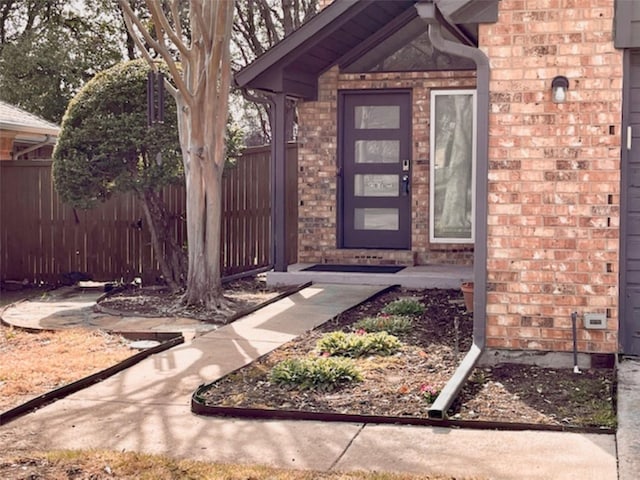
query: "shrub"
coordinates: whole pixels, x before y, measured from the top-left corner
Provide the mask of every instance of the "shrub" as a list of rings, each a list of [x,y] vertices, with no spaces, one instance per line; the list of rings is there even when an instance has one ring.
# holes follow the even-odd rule
[[[361,381],[362,377],[352,360],[346,358],[328,357],[318,357],[320,358],[287,359],[275,365],[271,371],[270,378],[272,382],[282,386],[295,387],[308,390],[319,390],[326,391],[333,390],[344,384]]]
[[[385,332],[367,333],[363,331],[354,333],[347,333],[340,331],[325,334],[318,342],[316,347],[320,352],[335,356],[358,357],[369,354],[390,355],[399,350],[401,343],[396,337]]]
[[[419,316],[423,314],[425,309],[421,303],[414,299],[405,298],[396,300],[388,304],[383,308],[382,313],[388,315],[411,316]]]
[[[356,330],[361,329],[367,332],[378,332],[385,331],[392,335],[398,335],[408,332],[412,327],[413,321],[411,317],[399,315],[382,315],[380,316],[364,318],[354,324]]]

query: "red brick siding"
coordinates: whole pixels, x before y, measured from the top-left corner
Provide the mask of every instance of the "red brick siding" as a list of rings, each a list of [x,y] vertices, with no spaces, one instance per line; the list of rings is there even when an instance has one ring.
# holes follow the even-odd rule
[[[587,352],[616,352],[617,348],[619,243],[620,161],[622,85],[622,53],[614,49],[612,39],[614,0],[501,0],[498,23],[480,27],[480,45],[491,61],[491,91],[489,171],[487,343],[493,348],[565,351],[572,349],[571,313],[607,312],[607,331],[586,330],[579,324],[578,349]],[[570,81],[567,103],[554,105],[550,99],[551,80],[557,75],[565,75]]]

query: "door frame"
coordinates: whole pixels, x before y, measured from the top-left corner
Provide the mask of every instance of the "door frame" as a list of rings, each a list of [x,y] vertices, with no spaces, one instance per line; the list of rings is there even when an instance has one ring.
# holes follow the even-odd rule
[[[345,247],[344,209],[345,205],[344,184],[345,180],[344,165],[345,137],[344,133],[345,125],[345,112],[346,98],[359,95],[392,94],[400,94],[407,95],[409,108],[408,114],[409,120],[408,145],[409,164],[413,165],[413,91],[409,88],[391,88],[389,89],[338,89],[336,133],[337,139],[336,204],[336,236],[338,248],[353,249],[376,249],[369,247]],[[409,219],[408,246],[400,249],[391,247],[387,248],[381,247],[377,249],[399,250],[405,251],[411,250],[413,232],[412,203],[409,199],[408,213]],[[409,171],[409,185],[412,185],[413,167]],[[413,193],[411,189],[408,197],[412,198]]]

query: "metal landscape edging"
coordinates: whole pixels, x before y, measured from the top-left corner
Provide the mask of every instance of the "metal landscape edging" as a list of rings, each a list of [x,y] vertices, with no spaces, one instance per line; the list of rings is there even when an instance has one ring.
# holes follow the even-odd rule
[[[24,415],[79,391],[92,385],[100,382],[138,363],[151,355],[164,351],[185,342],[182,333],[161,332],[155,333],[109,332],[130,339],[159,339],[171,335],[169,339],[164,341],[159,345],[140,352],[108,368],[38,396],[5,412],[0,413],[0,427]]]
[[[491,421],[439,419],[435,419],[427,417],[407,417],[367,415],[329,412],[316,412],[280,409],[234,407],[205,405],[199,398],[201,392],[212,384],[201,385],[192,396],[191,405],[191,411],[198,415],[213,417],[229,417],[245,419],[312,421],[337,422],[372,424],[388,424],[422,426],[484,430],[520,431],[531,430],[540,431],[603,434],[615,434],[617,429],[606,427],[586,427],[562,425],[539,424]]]

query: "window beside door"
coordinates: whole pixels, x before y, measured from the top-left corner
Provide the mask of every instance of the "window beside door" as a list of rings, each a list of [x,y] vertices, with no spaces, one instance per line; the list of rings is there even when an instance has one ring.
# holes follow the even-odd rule
[[[475,196],[475,166],[476,94],[475,90],[442,90],[431,92],[430,155],[430,241],[436,243],[474,243]]]

